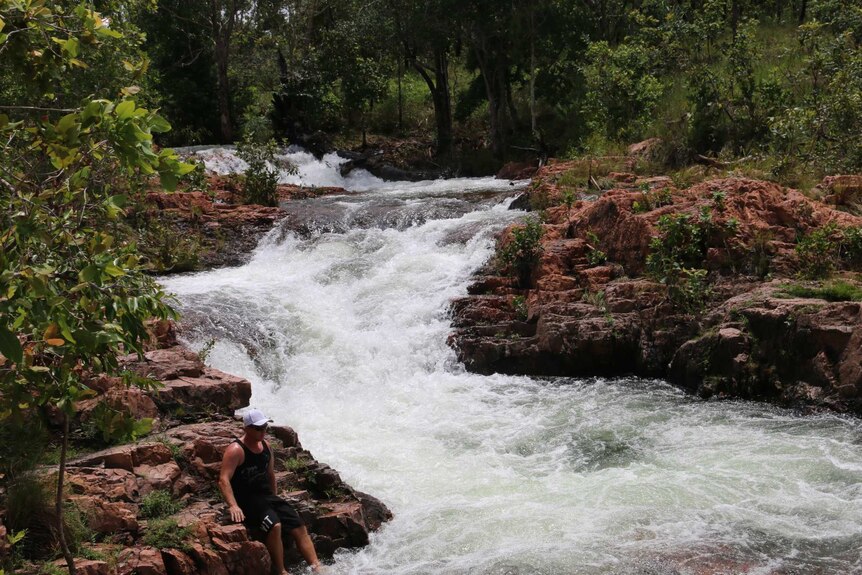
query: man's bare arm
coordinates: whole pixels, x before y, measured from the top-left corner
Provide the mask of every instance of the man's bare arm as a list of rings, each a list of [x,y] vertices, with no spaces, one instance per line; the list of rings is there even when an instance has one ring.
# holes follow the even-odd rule
[[[238,505],[234,494],[230,482],[237,468],[244,459],[244,453],[241,447],[237,443],[233,443],[227,447],[224,454],[219,475],[219,488],[229,506],[229,510],[232,521],[237,522],[242,522],[245,518],[241,509]]]

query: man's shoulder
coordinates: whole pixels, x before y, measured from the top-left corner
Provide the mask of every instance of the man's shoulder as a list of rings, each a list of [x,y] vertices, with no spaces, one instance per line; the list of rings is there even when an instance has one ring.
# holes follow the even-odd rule
[[[226,448],[224,454],[224,458],[243,458],[244,454],[244,450],[238,441],[232,441]]]

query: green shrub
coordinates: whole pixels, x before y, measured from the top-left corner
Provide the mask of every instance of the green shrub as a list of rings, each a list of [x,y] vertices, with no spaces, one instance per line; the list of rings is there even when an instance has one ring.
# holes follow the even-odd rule
[[[658,281],[669,284],[676,280],[682,269],[702,267],[705,253],[706,227],[704,220],[693,220],[689,214],[668,214],[660,217],[657,224],[659,234],[653,237],[650,243],[650,253],[647,258],[646,265],[648,274]]]
[[[686,214],[673,214],[662,216],[658,222],[659,234],[652,239],[650,245],[651,252],[647,258],[647,274],[668,287],[668,295],[671,301],[689,312],[695,312],[703,308],[711,293],[707,280],[707,270],[703,268],[707,240],[712,226],[711,210],[705,206],[697,220]]]
[[[180,511],[183,507],[183,503],[175,499],[170,491],[164,490],[156,490],[144,496],[141,501],[140,508],[140,512],[143,517],[151,519],[157,519],[172,515]]]
[[[827,277],[835,270],[839,254],[838,234],[836,224],[829,224],[823,227],[819,228],[804,236],[798,241],[795,249],[798,260],[799,272],[802,277],[814,279]]]
[[[522,226],[516,227],[512,230],[510,239],[500,252],[499,259],[503,272],[517,278],[521,287],[529,287],[533,267],[538,263],[543,249],[540,242],[543,232],[542,224],[536,218],[531,218]]]
[[[237,155],[248,164],[244,177],[243,193],[245,203],[269,206],[274,206],[278,204],[277,187],[279,175],[275,165],[276,142],[272,139],[263,144],[254,142],[251,134],[247,134],[243,140],[237,145]]]
[[[188,550],[189,547],[185,540],[189,537],[191,531],[188,527],[180,528],[175,519],[154,519],[149,521],[142,539],[144,544],[159,549],[171,549]]]
[[[300,459],[296,457],[292,457],[284,460],[284,468],[289,471],[295,471],[306,468],[306,464]]]
[[[607,254],[598,248],[599,242],[600,241],[597,235],[590,230],[587,234],[587,254],[586,254],[589,265],[592,267],[598,266],[607,262]]]
[[[21,475],[8,486],[6,501],[6,516],[4,522],[11,533],[15,533],[19,539],[15,544],[15,552],[17,556],[35,560],[54,558],[59,552],[59,543],[57,537],[57,521],[53,499],[56,491],[56,478],[48,479],[30,473]],[[83,514],[75,504],[65,504],[63,511],[63,521],[67,544],[73,552],[77,552],[83,542],[92,540],[93,535]]]
[[[516,318],[520,321],[526,321],[528,317],[528,308],[525,297],[521,295],[513,296],[511,303],[513,311],[515,312]]]
[[[703,269],[695,269],[685,268],[681,270],[679,280],[675,285],[671,286],[670,293],[671,300],[678,304],[690,313],[695,313],[703,310],[712,292],[707,279],[707,270]]]
[[[633,213],[645,213],[663,206],[669,205],[673,203],[672,195],[670,189],[666,188],[650,190],[648,186],[641,190],[641,199],[635,201],[632,206]]]
[[[842,260],[852,267],[857,267],[862,265],[862,227],[852,227],[843,229],[840,245],[839,253]]]
[[[9,418],[0,420],[0,476],[4,476],[11,478],[30,471],[39,463],[45,453],[48,442],[48,432],[41,418],[34,412],[22,418]]]
[[[101,402],[91,411],[89,419],[84,427],[85,434],[91,438],[108,445],[133,441],[144,435],[146,435],[152,431],[153,419],[149,418],[138,419],[124,411],[115,409],[105,402]]]

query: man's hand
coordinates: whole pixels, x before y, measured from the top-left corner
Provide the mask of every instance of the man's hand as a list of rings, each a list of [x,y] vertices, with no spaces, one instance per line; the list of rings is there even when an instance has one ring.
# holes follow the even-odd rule
[[[237,523],[242,522],[245,518],[244,514],[240,507],[235,505],[230,507],[229,510],[231,520]]]

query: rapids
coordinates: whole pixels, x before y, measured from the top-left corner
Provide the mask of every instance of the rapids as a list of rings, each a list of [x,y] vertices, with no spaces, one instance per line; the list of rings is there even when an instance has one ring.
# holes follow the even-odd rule
[[[281,176],[283,182],[343,187],[357,193],[307,201],[300,212],[312,225],[283,224],[263,240],[246,266],[162,279],[184,316],[183,335],[197,349],[215,339],[208,363],[253,381],[252,403],[280,423],[295,427],[306,449],[338,470],[348,484],[381,498],[396,515],[362,551],[340,553],[330,570],[332,574],[411,575],[693,574],[708,565],[717,573],[787,573],[836,575],[862,572],[862,422],[833,415],[807,416],[751,402],[697,400],[658,380],[545,379],[467,374],[447,345],[449,300],[466,293],[471,274],[492,255],[495,232],[524,214],[506,210],[513,186],[494,179],[461,179],[414,183],[385,183],[359,170],[342,179],[335,155],[318,162],[301,150],[289,150],[284,157],[299,167],[298,174]],[[244,167],[228,150],[198,151],[211,169],[226,172]]]

